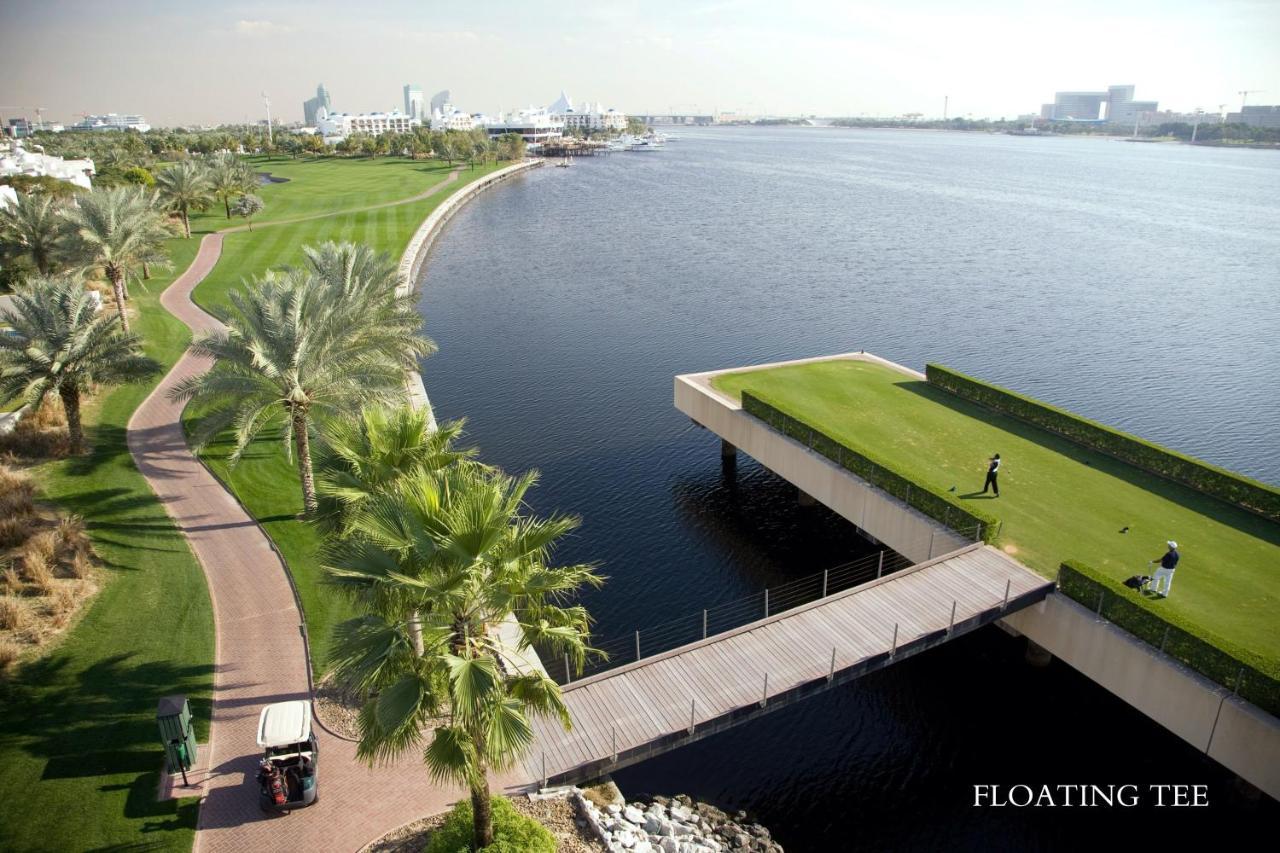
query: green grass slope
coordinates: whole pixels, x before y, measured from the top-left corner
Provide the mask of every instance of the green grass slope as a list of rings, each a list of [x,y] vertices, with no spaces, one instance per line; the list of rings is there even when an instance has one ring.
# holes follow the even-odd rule
[[[1080,559],[1119,580],[1150,569],[1146,562],[1163,555],[1165,539],[1177,539],[1182,555],[1173,596],[1149,603],[1263,655],[1274,670],[1280,657],[1280,625],[1274,617],[1280,585],[1274,571],[1280,560],[1280,526],[1011,418],[997,414],[883,366],[867,362],[836,360],[722,375],[713,381],[718,389],[737,396],[744,389],[914,480],[944,491],[954,486],[962,503],[971,501],[1004,522],[997,546],[1045,576],[1053,577],[1063,559]],[[980,496],[988,458],[997,451],[1002,455],[1001,497]]]

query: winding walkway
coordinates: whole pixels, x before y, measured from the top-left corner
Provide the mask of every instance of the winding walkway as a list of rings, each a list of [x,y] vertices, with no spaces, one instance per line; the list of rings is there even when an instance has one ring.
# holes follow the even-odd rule
[[[262,814],[252,782],[257,763],[256,724],[261,707],[272,702],[311,698],[308,652],[302,633],[302,620],[284,563],[266,533],[188,448],[181,424],[182,403],[171,401],[169,391],[184,379],[208,371],[211,361],[185,353],[130,419],[127,442],[137,466],[188,541],[206,575],[215,619],[215,672],[210,737],[191,782],[203,796],[194,848],[199,853],[280,849],[325,851],[355,850],[388,831],[424,815],[443,811],[464,792],[431,784],[417,752],[411,752],[392,764],[371,769],[356,758],[356,744],[317,727],[320,745],[318,804],[286,816]],[[223,233],[205,235],[192,265],[160,296],[163,307],[198,333],[223,329],[222,324],[191,301],[192,290],[212,271],[222,253]],[[392,204],[412,203],[438,192],[457,180],[457,170],[425,193]],[[260,223],[259,229],[283,223]]]

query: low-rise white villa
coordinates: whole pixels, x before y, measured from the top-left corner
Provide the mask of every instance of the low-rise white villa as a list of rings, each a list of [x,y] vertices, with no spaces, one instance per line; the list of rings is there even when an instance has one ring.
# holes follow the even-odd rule
[[[152,128],[141,115],[108,113],[103,115],[84,115],[81,121],[71,126],[71,130],[81,131],[88,130],[93,131],[134,130],[145,133]]]
[[[575,105],[563,90],[558,99],[547,108],[549,113],[563,121],[565,129],[569,131],[576,129],[587,131],[622,131],[626,129],[628,116],[624,113],[612,108],[605,108],[602,103],[586,101]]]
[[[33,177],[46,176],[69,182],[86,189],[92,189],[91,178],[95,171],[94,162],[90,159],[67,160],[63,158],[44,154],[42,147],[39,152],[29,151],[18,141],[14,141],[7,150],[0,149],[0,176],[23,175]]]
[[[546,142],[563,136],[565,126],[563,120],[549,112],[547,108],[532,107],[512,113],[499,113],[496,117],[485,119],[485,127],[491,139],[507,133],[519,133],[528,146],[535,149]]]
[[[476,117],[456,108],[451,103],[446,103],[433,111],[430,122],[430,128],[435,131],[455,130],[464,131],[470,131],[477,126]]]
[[[406,133],[422,125],[419,120],[397,111],[389,113],[380,112],[356,114],[340,113],[329,114],[322,106],[317,112],[316,129],[329,142],[336,142],[356,133],[377,136],[385,132]]]

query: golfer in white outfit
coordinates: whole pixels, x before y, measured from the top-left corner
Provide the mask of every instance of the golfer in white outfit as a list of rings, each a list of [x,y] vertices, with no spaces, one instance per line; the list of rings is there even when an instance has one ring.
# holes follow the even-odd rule
[[[1170,540],[1167,543],[1168,550],[1159,561],[1160,567],[1154,571],[1151,587],[1154,592],[1165,597],[1169,595],[1175,570],[1180,558],[1176,541]],[[1164,581],[1163,592],[1161,592],[1161,585]]]

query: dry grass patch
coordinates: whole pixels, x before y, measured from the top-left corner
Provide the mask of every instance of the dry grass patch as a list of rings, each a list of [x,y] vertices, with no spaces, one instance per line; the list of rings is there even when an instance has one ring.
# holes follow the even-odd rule
[[[37,655],[70,626],[97,589],[94,553],[82,519],[77,516],[61,516],[35,503],[35,491],[29,476],[6,465],[0,465],[0,490],[3,494],[3,504],[12,514],[0,519],[0,643],[4,650],[0,657],[0,673],[9,670],[17,660]]]
[[[21,418],[11,432],[0,437],[0,456],[28,459],[62,458],[70,454],[70,443],[65,416],[60,400],[55,395],[47,395],[42,404],[34,411],[30,411]]]

